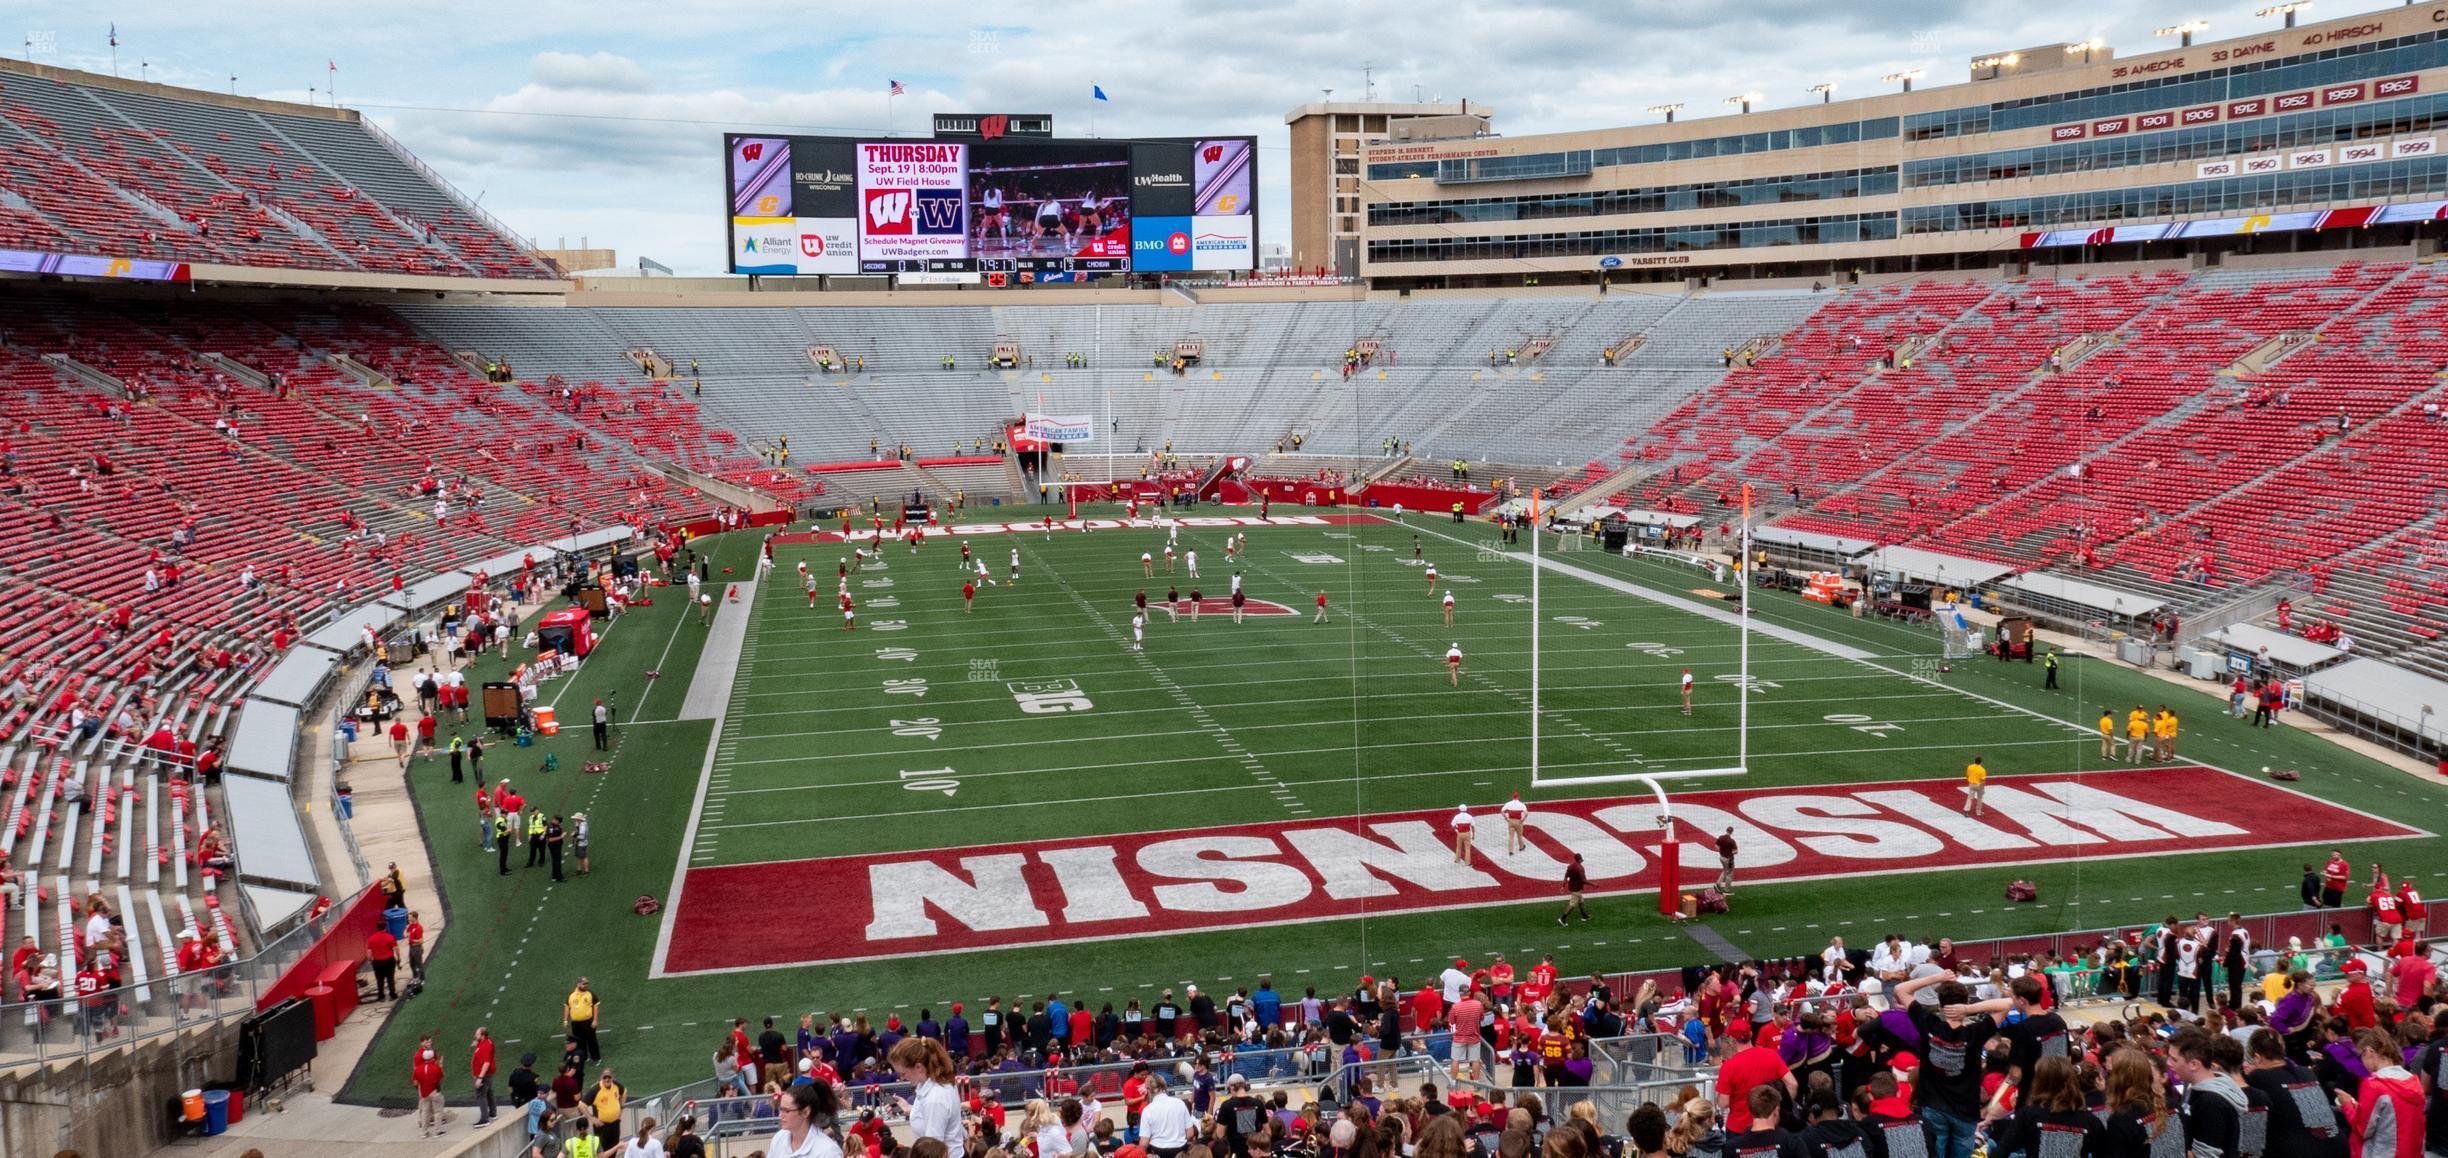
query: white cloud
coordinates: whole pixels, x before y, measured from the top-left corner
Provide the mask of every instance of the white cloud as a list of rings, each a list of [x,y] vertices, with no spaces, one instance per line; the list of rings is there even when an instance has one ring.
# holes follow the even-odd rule
[[[538,53],[530,62],[529,73],[532,83],[546,89],[637,93],[651,90],[655,84],[645,68],[627,57],[606,52],[583,55],[554,51]]]

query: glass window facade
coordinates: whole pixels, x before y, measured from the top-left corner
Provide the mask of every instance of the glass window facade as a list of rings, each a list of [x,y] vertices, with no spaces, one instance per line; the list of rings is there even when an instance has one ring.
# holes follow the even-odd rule
[[[1504,167],[1482,166],[1473,173],[1502,172],[1518,164],[1529,168],[1569,166],[1576,155],[1589,168],[1757,153],[1893,138],[1899,134],[1899,118],[1888,117],[1768,132],[1749,133],[1643,145],[1481,159],[1477,162],[1505,162]],[[1464,162],[1423,160],[1369,164],[1367,177],[1376,181],[1426,177],[1451,182],[1459,178],[1442,175],[1442,166],[1461,166]],[[1552,173],[1527,173],[1503,176],[1473,176],[1465,179],[1486,180],[1557,175]]]
[[[1902,215],[1906,235],[1998,228],[2037,229],[2170,217],[2262,212],[2285,206],[2338,201],[2420,200],[2448,194],[2448,158],[2428,157],[2409,160],[2300,170],[2250,177],[1906,208]]]
[[[1666,212],[1784,204],[1895,193],[1898,170],[1888,167],[1754,179],[1722,183],[1666,186],[1581,193],[1374,204],[1369,211],[1370,225],[1456,224],[1585,217],[1618,214]]]
[[[1379,240],[1368,243],[1370,262],[1489,260],[1655,254],[1708,250],[1895,240],[1897,223],[1894,214],[1857,215],[1602,231],[1502,235],[1485,237]]]
[[[2377,42],[2063,93],[1905,116],[1902,135],[1910,142],[2071,122],[2288,92],[2354,80],[2448,67],[2448,29]]]
[[[2186,129],[2133,134],[2061,144],[1908,161],[1902,169],[1905,186],[1918,188],[2079,172],[2174,161],[2207,159],[2411,133],[2448,125],[2448,93],[2375,104],[2358,104],[2293,115],[2264,117]]]

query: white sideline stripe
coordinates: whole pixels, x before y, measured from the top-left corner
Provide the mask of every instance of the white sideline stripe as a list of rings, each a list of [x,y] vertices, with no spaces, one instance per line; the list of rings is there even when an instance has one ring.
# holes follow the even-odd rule
[[[718,600],[715,618],[704,641],[694,675],[677,718],[684,720],[720,719],[727,708],[742,662],[742,648],[755,607],[758,584],[751,580],[734,585],[742,592],[741,602],[734,608]],[[675,626],[675,636],[686,615],[686,611]]]
[[[667,977],[665,966],[672,944],[675,918],[681,902],[685,879],[695,859],[695,848],[717,757],[723,746],[729,695],[714,701],[713,724],[684,833],[683,843],[674,864],[671,885],[663,902],[654,950],[649,963],[649,979]],[[753,584],[737,618],[742,625],[739,646],[733,650],[733,663],[752,662],[748,628],[753,627]],[[695,698],[695,683],[693,679],[690,699]]]

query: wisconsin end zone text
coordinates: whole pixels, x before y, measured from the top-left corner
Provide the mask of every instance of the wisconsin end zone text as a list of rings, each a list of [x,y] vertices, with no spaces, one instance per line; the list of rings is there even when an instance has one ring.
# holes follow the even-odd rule
[[[1645,892],[1656,889],[1657,807],[1643,796],[1536,803],[1529,818],[1529,850],[1505,857],[1500,816],[1488,814],[1473,865],[1454,864],[1438,812],[1399,813],[1339,821],[1287,822],[692,869],[676,912],[664,975],[781,967],[1326,920],[1551,900],[1570,854],[1582,854],[1593,894]],[[1991,779],[1985,819],[1961,815],[1960,781],[1948,779],[1693,793],[1673,800],[1678,839],[1700,850],[1730,825],[1741,847],[1738,879],[1755,883],[2306,844],[2414,838],[2431,834],[2247,778],[2205,768],[2170,767],[2074,775]],[[790,939],[733,936],[752,913],[756,922],[800,931]]]

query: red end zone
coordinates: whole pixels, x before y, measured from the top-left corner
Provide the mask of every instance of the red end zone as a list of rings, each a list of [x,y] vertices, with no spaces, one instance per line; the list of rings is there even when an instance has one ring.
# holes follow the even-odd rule
[[[1455,864],[1446,837],[1447,811],[1296,821],[691,869],[674,910],[663,974],[778,967],[1475,907],[1557,898],[1566,859],[1580,852],[1595,894],[1655,890],[1656,803],[1641,796],[1538,803],[1530,814],[1527,851],[1506,857],[1504,823],[1492,808],[1480,817],[1475,864]],[[1952,779],[1700,792],[1673,799],[1678,839],[1685,843],[1686,882],[1715,873],[1714,837],[1732,826],[1739,846],[1738,880],[1758,883],[2111,857],[2150,856],[2434,835],[2260,781],[2208,769],[2181,767],[1989,779],[1983,820],[1961,816],[1962,782]],[[754,928],[792,929],[786,938],[742,935]]]

